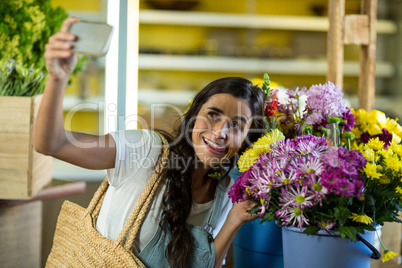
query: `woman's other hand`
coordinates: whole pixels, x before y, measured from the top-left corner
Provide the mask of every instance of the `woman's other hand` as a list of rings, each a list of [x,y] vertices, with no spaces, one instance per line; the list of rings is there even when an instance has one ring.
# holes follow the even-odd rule
[[[76,36],[68,32],[70,25],[79,21],[79,19],[75,17],[70,17],[65,20],[62,25],[61,30],[50,37],[48,42],[45,47],[45,51],[46,67],[48,71],[50,78],[58,80],[63,79],[67,79],[75,67],[77,60],[77,53],[73,51],[73,45],[68,42],[76,41]]]
[[[259,218],[257,214],[252,215],[247,211],[254,207],[256,204],[255,202],[248,200],[243,202],[235,203],[230,211],[224,224],[222,228],[217,236],[214,241],[215,247],[216,258],[214,268],[218,268],[222,267],[222,262],[226,255],[231,243],[235,237],[235,236],[243,224],[249,221]]]
[[[237,203],[237,202],[233,204],[233,206],[230,212],[229,213],[228,218],[230,217],[232,222],[233,222],[240,225],[240,226],[249,221],[255,220],[256,219],[260,217],[256,214],[251,215],[248,211],[252,209],[256,204],[255,202],[249,200],[245,200],[247,201]]]

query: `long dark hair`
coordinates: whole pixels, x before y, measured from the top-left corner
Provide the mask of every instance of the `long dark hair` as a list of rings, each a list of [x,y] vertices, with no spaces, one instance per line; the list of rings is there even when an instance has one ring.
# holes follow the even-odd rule
[[[251,143],[257,140],[265,130],[265,125],[263,109],[264,103],[264,95],[262,89],[252,84],[249,80],[238,77],[229,77],[216,80],[209,84],[197,94],[188,110],[182,118],[172,137],[165,132],[161,133],[166,137],[170,144],[169,162],[165,177],[167,181],[167,189],[163,198],[163,206],[164,212],[160,224],[161,227],[165,232],[170,231],[171,237],[166,252],[169,263],[171,267],[180,268],[189,267],[188,256],[190,255],[193,239],[191,234],[186,227],[186,222],[192,207],[191,175],[195,168],[196,155],[191,143],[186,139],[190,136],[188,134],[193,129],[196,117],[204,103],[208,101],[211,96],[222,93],[227,93],[237,98],[241,98],[247,100],[250,109],[252,113],[253,119],[250,129],[247,136],[245,145],[237,152],[240,153]],[[229,160],[232,167],[236,156]]]

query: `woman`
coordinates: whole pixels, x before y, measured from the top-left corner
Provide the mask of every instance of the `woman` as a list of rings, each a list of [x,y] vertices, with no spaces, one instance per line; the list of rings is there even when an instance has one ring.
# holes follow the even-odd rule
[[[264,129],[263,110],[264,97],[261,89],[252,85],[250,81],[242,78],[223,78],[210,83],[197,95],[182,121],[178,130],[173,137],[163,132],[164,137],[169,141],[170,153],[166,172],[132,249],[147,267],[221,267],[229,247],[237,232],[244,223],[256,218],[245,212],[255,205],[248,201],[231,205],[227,193],[233,182],[222,167],[228,162],[231,169],[236,160],[236,154],[258,138]],[[110,239],[115,240],[132,210],[158,159],[161,151],[161,139],[157,133],[149,130],[139,130],[121,131],[100,136],[64,131],[62,101],[68,78],[77,61],[77,55],[72,50],[73,46],[67,41],[74,41],[76,37],[66,31],[70,24],[77,22],[78,18],[69,18],[63,24],[61,30],[50,38],[45,51],[46,63],[49,74],[42,102],[34,129],[34,148],[39,152],[88,169],[108,169],[109,187],[104,200],[96,226],[98,232]],[[75,142],[91,144],[90,148],[77,147]]]

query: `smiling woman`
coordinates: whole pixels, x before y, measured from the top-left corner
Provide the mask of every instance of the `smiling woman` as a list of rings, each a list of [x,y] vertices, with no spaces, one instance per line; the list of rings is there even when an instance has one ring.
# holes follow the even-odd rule
[[[188,160],[185,165],[167,170],[166,177],[172,187],[168,187],[164,195],[163,203],[166,208],[162,223],[167,223],[172,238],[167,248],[168,258],[176,260],[172,265],[177,266],[182,262],[186,268],[185,263],[195,236],[185,227],[192,217],[196,216],[194,203],[207,203],[222,195],[226,203],[227,192],[234,181],[228,177],[229,171],[234,165],[239,154],[252,142],[257,140],[265,130],[265,123],[263,113],[264,95],[261,89],[246,79],[238,77],[228,77],[213,81],[197,94],[173,137],[167,136],[171,143],[171,159],[183,158]],[[220,266],[237,231],[246,220],[242,214],[246,208],[236,203],[231,211],[231,204],[227,203],[221,211],[216,224],[211,233],[214,238],[215,252],[211,249],[212,256],[216,258],[215,265]],[[209,214],[213,210],[211,205],[204,215],[204,219],[196,224],[211,229],[210,225],[207,221]],[[236,220],[232,222],[233,218],[240,217],[241,224]],[[210,180],[217,177],[213,174],[219,174],[216,180]],[[227,167],[226,171],[223,167]]]
[[[144,189],[155,176],[161,179],[153,198],[149,200],[150,207],[136,237],[127,239],[131,241],[129,247],[142,263],[149,267],[220,267],[231,243],[237,232],[244,223],[257,218],[247,213],[255,204],[250,201],[232,204],[228,197],[228,191],[234,180],[227,176],[238,156],[250,143],[256,141],[265,130],[264,111],[264,94],[261,88],[254,86],[249,80],[238,77],[228,77],[213,81],[198,93],[173,135],[162,131],[140,130],[124,130],[100,136],[71,132],[64,130],[62,102],[65,88],[70,74],[76,62],[77,57],[68,41],[74,42],[77,38],[66,31],[71,24],[79,21],[75,18],[70,18],[64,22],[62,30],[51,37],[45,53],[49,74],[42,102],[34,129],[34,146],[37,151],[85,168],[94,169],[107,169],[108,177],[104,184],[108,185],[102,205],[97,207],[99,215],[94,222],[92,233],[100,234],[105,241],[116,240],[123,234],[122,230],[128,220],[135,212],[134,208]],[[105,249],[94,248],[90,250],[78,246],[71,249],[73,254],[50,258],[49,267],[69,263],[68,257],[74,259],[84,253],[100,257]],[[161,157],[164,139],[168,141],[169,151],[163,150],[167,163],[162,172],[154,174],[156,165]],[[107,259],[102,259],[103,263],[109,263]]]
[[[208,166],[216,165],[231,159],[242,146],[251,124],[252,120],[252,114],[247,102],[245,99],[235,97],[226,93],[213,95],[201,108],[194,125],[192,136],[193,147],[198,158],[203,163]]]

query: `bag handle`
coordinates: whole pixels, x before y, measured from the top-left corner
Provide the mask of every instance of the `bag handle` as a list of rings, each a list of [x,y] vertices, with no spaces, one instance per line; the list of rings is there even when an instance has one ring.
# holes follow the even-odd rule
[[[105,193],[109,186],[108,180],[107,177],[106,177],[97,190],[94,195],[87,208],[87,212],[86,215],[90,215],[94,218],[95,218],[99,215],[100,209],[100,208],[102,205]]]
[[[100,212],[101,206],[102,206],[104,197],[109,186],[109,183],[107,177],[106,177],[101,184],[95,193],[89,204],[87,208],[87,212],[85,216],[90,215],[95,220],[98,216]],[[166,140],[162,135],[157,132],[156,132],[160,137],[162,139],[162,143],[165,147],[168,144]]]
[[[135,239],[139,229],[143,221],[148,210],[148,208],[161,180],[163,175],[162,173],[167,162],[167,158],[169,154],[169,148],[168,143],[162,135],[158,133],[162,141],[163,146],[163,150],[158,163],[153,174],[142,192],[137,202],[133,211],[127,220],[116,241],[119,244],[124,246],[125,249],[130,251]],[[126,242],[123,244],[123,243],[127,236]],[[129,235],[127,238],[128,233]]]

